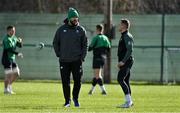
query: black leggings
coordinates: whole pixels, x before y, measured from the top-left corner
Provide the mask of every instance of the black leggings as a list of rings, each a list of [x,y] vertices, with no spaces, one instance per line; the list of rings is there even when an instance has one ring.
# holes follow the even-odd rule
[[[120,85],[125,95],[127,94],[131,94],[131,90],[129,82],[130,78],[130,74],[131,76],[130,71],[130,70],[132,66],[133,62],[132,60],[128,60],[123,67],[121,67],[118,73],[118,79],[117,77],[118,82]]]

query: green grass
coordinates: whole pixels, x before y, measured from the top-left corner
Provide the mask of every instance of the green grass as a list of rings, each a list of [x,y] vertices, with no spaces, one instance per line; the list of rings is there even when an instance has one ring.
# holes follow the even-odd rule
[[[34,112],[38,113],[48,113],[52,112],[67,113],[108,113],[131,112],[139,113],[143,112],[144,113],[151,112],[155,113],[156,112],[173,112],[175,113],[180,112],[180,86],[176,85],[177,86],[159,85],[132,85],[133,99],[135,105],[131,108],[127,109],[116,108],[117,105],[122,103],[124,100],[123,94],[119,85],[115,84],[105,85],[108,93],[108,95],[104,96],[100,94],[99,87],[96,87],[95,93],[91,96],[87,95],[89,89],[92,84],[82,84],[82,87],[79,100],[81,105],[81,108],[75,108],[71,102],[71,108],[66,108],[62,107],[64,100],[62,92],[61,84],[57,82],[24,82],[16,82],[14,85],[14,91],[18,94],[14,95],[3,95],[3,83],[1,80],[0,85],[0,112],[23,113],[30,113]]]

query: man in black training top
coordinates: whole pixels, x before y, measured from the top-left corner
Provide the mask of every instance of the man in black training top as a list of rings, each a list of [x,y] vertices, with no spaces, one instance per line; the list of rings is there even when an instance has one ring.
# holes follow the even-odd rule
[[[119,42],[118,49],[118,66],[119,70],[118,75],[118,81],[125,95],[125,103],[117,107],[126,108],[128,108],[132,106],[133,104],[133,102],[131,98],[131,90],[129,82],[130,76],[130,70],[133,64],[133,54],[132,56],[133,48],[133,37],[129,32],[130,24],[129,20],[125,19],[122,19],[119,27],[119,31],[123,34],[122,35]]]
[[[64,23],[66,23],[57,29],[53,42],[53,45],[56,55],[59,59],[60,66],[60,70],[62,82],[63,90],[65,101],[64,107],[70,107],[70,100],[71,102],[70,95],[70,76],[72,72],[74,82],[73,93],[72,91],[74,104],[75,107],[79,107],[80,105],[78,101],[78,98],[81,86],[81,79],[83,72],[82,67],[82,63],[84,60],[87,53],[87,38],[85,29],[81,26],[79,24],[79,15],[77,11],[73,8],[69,8],[68,14],[68,18],[64,20]]]

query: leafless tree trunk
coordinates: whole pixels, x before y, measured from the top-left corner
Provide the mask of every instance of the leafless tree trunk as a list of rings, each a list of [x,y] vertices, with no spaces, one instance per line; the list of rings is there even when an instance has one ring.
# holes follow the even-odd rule
[[[43,13],[42,4],[41,0],[38,0],[38,9],[39,13]]]

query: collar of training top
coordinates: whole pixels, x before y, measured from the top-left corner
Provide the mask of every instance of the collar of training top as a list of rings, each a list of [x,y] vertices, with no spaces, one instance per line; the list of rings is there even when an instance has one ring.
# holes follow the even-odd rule
[[[127,33],[129,31],[127,30],[122,33],[121,34],[123,35]]]

